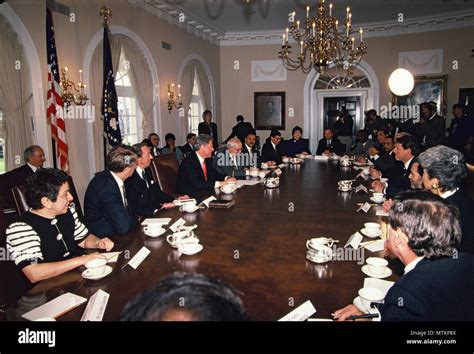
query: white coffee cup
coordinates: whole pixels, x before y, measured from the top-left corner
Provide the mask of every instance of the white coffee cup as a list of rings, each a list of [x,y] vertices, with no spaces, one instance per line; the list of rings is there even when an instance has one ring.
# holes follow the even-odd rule
[[[251,169],[250,172],[250,176],[253,177],[258,177],[259,175],[259,170],[257,169]]]
[[[264,171],[260,171],[258,175],[260,178],[265,178],[266,174]]]
[[[374,237],[378,235],[380,232],[381,228],[380,224],[371,222],[364,224],[365,230],[367,235],[370,236]]]
[[[194,239],[198,241],[196,242],[182,242],[178,244],[178,251],[181,253],[194,253],[198,251],[200,247],[199,241],[198,239]]]
[[[197,203],[196,201],[190,201],[192,202],[187,202],[182,205],[180,209],[181,210],[187,212],[193,212],[195,210]]]
[[[282,162],[285,163],[289,163],[290,159],[286,157],[282,159]]]
[[[163,225],[151,225],[151,224],[144,227],[144,231],[147,236],[154,237],[160,236],[164,231],[165,229],[161,226]]]
[[[377,203],[379,203],[383,201],[384,199],[384,194],[382,193],[373,193],[373,200]]]
[[[192,236],[194,236],[194,233],[187,231],[179,231],[181,232],[177,232],[171,235],[168,235],[166,239],[171,244],[178,244],[183,242],[184,240],[189,239],[197,239],[197,238]]]
[[[363,175],[369,175],[370,173],[370,167],[363,167],[361,171]]]
[[[389,262],[385,259],[377,257],[369,257],[366,261],[366,262],[368,266],[368,270],[373,274],[378,276],[383,275],[387,267],[388,263]]]
[[[363,288],[358,291],[362,306],[368,311],[372,307],[370,306],[372,302],[378,303],[382,303],[384,299],[385,295],[381,290],[374,288]]]
[[[262,163],[261,166],[262,169],[268,169],[268,164],[264,163]]]
[[[98,276],[102,275],[105,271],[107,263],[107,261],[104,257],[103,259],[95,259],[90,261],[85,264],[85,266],[87,269],[87,275],[92,276]]]
[[[333,245],[334,241],[323,237],[320,238],[313,238],[309,240],[307,240],[306,245],[309,250],[310,248],[315,249],[320,246],[326,246],[330,247]]]
[[[230,184],[227,184],[225,185],[220,188],[222,192],[226,194],[230,194],[234,192],[234,186]],[[258,172],[257,175],[258,177]]]

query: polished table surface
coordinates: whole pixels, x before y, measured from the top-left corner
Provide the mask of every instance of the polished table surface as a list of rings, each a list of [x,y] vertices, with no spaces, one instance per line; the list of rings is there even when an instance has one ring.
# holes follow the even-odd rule
[[[223,280],[237,290],[251,319],[258,320],[276,320],[282,317],[309,299],[318,311],[313,317],[329,318],[333,311],[352,302],[367,276],[361,271],[361,262],[356,260],[334,260],[324,264],[316,264],[306,260],[306,240],[316,237],[329,237],[339,240],[338,247],[343,247],[351,235],[362,228],[365,222],[380,221],[373,206],[368,213],[356,212],[359,203],[368,201],[370,194],[338,192],[337,185],[338,180],[355,178],[357,172],[352,169],[341,170],[337,162],[306,159],[303,165],[291,165],[284,168],[280,180],[280,187],[276,189],[267,189],[261,184],[254,186],[244,186],[229,197],[235,200],[235,206],[229,209],[205,209],[192,214],[183,214],[177,208],[157,213],[157,217],[171,217],[170,225],[182,216],[186,221],[186,225],[199,225],[195,232],[205,249],[194,256],[180,256],[165,240],[170,231],[157,239],[144,236],[141,225],[128,234],[113,238],[116,243],[115,251],[124,250],[111,275],[96,281],[81,278],[82,267],[63,275],[38,284],[14,306],[9,309],[8,319],[20,319],[21,314],[65,292],[71,292],[89,299],[99,288],[111,294],[103,320],[118,320],[122,309],[128,301],[174,271],[197,272]],[[134,255],[143,245],[152,252],[135,271],[129,265],[121,269],[125,263],[124,254]],[[85,303],[59,318],[61,320],[80,320],[86,306]],[[371,256],[382,256],[382,252],[374,253],[364,250],[364,259]],[[394,280],[398,278],[395,273],[385,280]],[[390,266],[393,270],[398,265],[391,262]]]

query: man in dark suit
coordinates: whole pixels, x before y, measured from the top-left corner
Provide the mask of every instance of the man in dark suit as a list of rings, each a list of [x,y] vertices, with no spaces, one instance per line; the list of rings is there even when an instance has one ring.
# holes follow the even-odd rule
[[[421,129],[423,136],[422,145],[427,149],[439,145],[446,145],[446,124],[445,119],[437,114],[437,110],[436,105],[433,101],[428,103],[423,103],[420,105],[421,111],[420,111],[423,121],[421,124]]]
[[[386,321],[474,321],[474,256],[466,253],[458,253],[457,249],[462,236],[458,209],[447,203],[443,199],[425,191],[414,193],[398,202],[390,211],[388,237],[385,245],[387,253],[401,260],[405,266],[404,275],[395,282],[386,295],[383,304],[374,304],[368,312],[380,315],[379,320]],[[362,311],[353,305],[349,305],[342,309],[334,312],[334,319],[345,320],[352,315],[362,315]]]
[[[126,234],[137,222],[137,217],[132,214],[127,198],[126,190],[124,182],[133,175],[137,162],[137,155],[132,151],[130,147],[123,145],[119,145],[112,148],[107,156],[106,163],[106,169],[96,174],[89,184],[86,191],[84,204],[85,216],[85,223],[91,233],[101,237],[117,234]]]
[[[238,115],[236,119],[237,120],[237,124],[232,128],[232,131],[228,138],[224,141],[227,143],[230,140],[235,137],[239,138],[239,139],[242,143],[243,144],[247,135],[253,131],[255,130],[250,122],[244,122],[244,118],[242,115]]]
[[[194,151],[194,146],[196,142],[196,134],[192,133],[188,133],[186,137],[187,143],[183,146],[180,147],[181,150],[184,156],[185,157],[190,153]]]
[[[369,158],[372,163],[374,163],[374,168],[371,172],[372,177],[379,178],[383,176],[388,178],[388,175],[396,164],[395,154],[394,152],[395,146],[393,137],[387,136],[384,141],[382,151],[375,147],[369,148]]]
[[[160,140],[159,136],[155,133],[151,133],[150,135],[149,133],[148,140],[152,142],[152,147],[151,152],[153,157],[155,157],[162,154],[161,149],[159,146]]]
[[[2,177],[2,183],[0,183],[0,206],[4,209],[15,209],[15,204],[11,190],[13,187],[25,185],[26,183],[26,179],[35,173],[38,168],[42,168],[45,161],[45,155],[43,149],[37,145],[28,146],[24,151],[23,156],[25,164],[4,174]]]
[[[236,180],[232,178],[225,180],[225,176],[218,174],[213,167],[211,158],[214,150],[212,142],[212,137],[201,133],[196,139],[196,151],[192,152],[184,159],[179,168],[177,184],[177,192],[195,198],[200,192],[209,193],[214,192],[214,189],[222,186],[229,182],[235,182]]]
[[[375,143],[371,140],[369,139],[369,135],[367,130],[359,130],[357,134],[357,141],[356,145],[352,151],[352,154],[356,156],[362,157],[364,158],[369,156],[369,150],[371,147],[375,147]]]
[[[260,153],[256,146],[257,137],[255,131],[251,131],[245,138],[243,146],[242,153],[245,162],[244,164],[247,168],[254,167],[258,167],[258,161],[260,157]]]
[[[217,127],[216,123],[212,122],[212,115],[211,111],[207,110],[203,112],[203,122],[199,123],[198,128],[198,134],[205,134],[211,136],[213,139],[213,145],[215,151],[219,146]]]
[[[270,166],[277,165],[281,164],[282,160],[282,155],[280,146],[281,140],[282,142],[281,134],[278,130],[272,129],[270,136],[264,144],[262,148],[262,153],[258,163],[265,163]]]
[[[346,148],[342,145],[337,137],[334,137],[334,131],[330,128],[326,128],[324,131],[324,138],[319,141],[317,149],[316,155],[322,155],[329,156],[333,154],[340,155],[344,154]]]
[[[236,137],[235,137],[228,141],[226,148],[219,149],[213,158],[213,166],[216,171],[220,174],[229,177],[233,177],[239,179],[246,179],[246,172],[245,170],[247,167],[244,160],[245,156],[241,154],[242,150],[242,144],[240,140]]]
[[[404,191],[407,191],[411,189],[410,172],[415,157],[419,155],[420,150],[418,142],[416,138],[410,135],[405,135],[396,140],[395,146],[395,158],[397,162],[394,166],[388,173],[388,183],[384,184],[378,180],[376,180],[371,184],[375,192],[384,193],[389,197],[392,197]]]
[[[125,181],[125,185],[127,194],[127,198],[132,214],[137,217],[151,217],[160,209],[170,209],[176,207],[173,202],[174,198],[161,190],[158,184],[154,183],[149,167],[153,158],[151,154],[150,149],[145,143],[141,143],[133,145],[134,151],[137,155],[137,166],[132,176]],[[178,199],[188,199],[186,195]]]

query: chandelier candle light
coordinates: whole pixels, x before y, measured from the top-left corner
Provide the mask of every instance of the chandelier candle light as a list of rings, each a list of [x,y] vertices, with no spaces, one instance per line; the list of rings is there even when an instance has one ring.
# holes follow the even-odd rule
[[[168,83],[168,89],[167,93],[168,99],[168,110],[170,114],[173,107],[179,109],[182,107],[181,96],[181,85],[178,85],[178,91],[177,96],[174,90],[174,83],[170,86]]]
[[[352,26],[352,14],[349,7],[346,8],[346,17],[343,29],[339,30],[339,22],[336,18],[332,16],[333,4],[329,4],[329,16],[326,15],[326,9],[325,0],[318,0],[317,15],[310,19],[310,6],[306,7],[306,18],[301,29],[301,24],[299,20],[295,21],[296,12],[293,12],[293,20],[283,35],[282,48],[279,54],[279,58],[281,58],[286,69],[293,71],[300,69],[306,74],[314,68],[318,73],[323,74],[328,67],[335,66],[337,70],[342,69],[346,74],[341,76],[351,77],[354,74],[353,70],[360,62],[363,55],[367,53],[367,47],[363,42],[363,29],[359,28],[359,44],[356,48],[356,38],[350,36],[354,34]],[[300,47],[299,54],[296,58],[291,58],[292,50],[289,44],[290,34]]]
[[[73,104],[78,106],[82,106],[86,104],[89,99],[84,92],[84,88],[87,86],[82,82],[82,70],[79,70],[80,80],[76,87],[75,83],[68,79],[67,75],[68,71],[68,67],[64,67],[66,68],[61,69],[61,79],[60,84],[62,88],[62,96],[63,104],[68,108]]]

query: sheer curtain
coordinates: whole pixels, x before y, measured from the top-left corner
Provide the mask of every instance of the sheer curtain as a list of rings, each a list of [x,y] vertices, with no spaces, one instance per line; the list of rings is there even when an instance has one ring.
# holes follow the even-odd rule
[[[32,94],[30,88],[30,79],[29,70],[23,49],[16,35],[5,18],[0,15],[0,51],[0,108],[4,113],[4,117],[6,124],[6,147],[4,152],[7,171],[19,166],[16,156],[23,156],[23,150],[33,143],[33,133],[31,115],[31,103]],[[47,112],[43,112],[45,116]]]
[[[182,75],[180,85],[181,83],[182,100],[185,116],[183,117],[178,116],[178,138],[183,144],[185,141],[185,137],[189,131],[189,121],[188,116],[190,112],[190,106],[191,102],[194,83],[196,73],[195,64],[192,60],[185,68]]]
[[[211,107],[211,91],[209,78],[201,63],[197,61],[196,66],[196,70],[200,85],[200,90],[205,107],[205,109],[211,110],[215,107]]]
[[[103,134],[103,118],[101,112],[101,107],[103,83],[103,41],[101,41],[96,48],[92,57],[90,69],[90,85],[91,103],[95,109],[95,116],[96,118],[93,123],[93,134],[95,159],[96,163],[95,169],[98,171],[104,169],[104,157]],[[120,58],[121,47],[117,42],[116,35],[109,36],[110,41],[114,74],[117,72]]]

